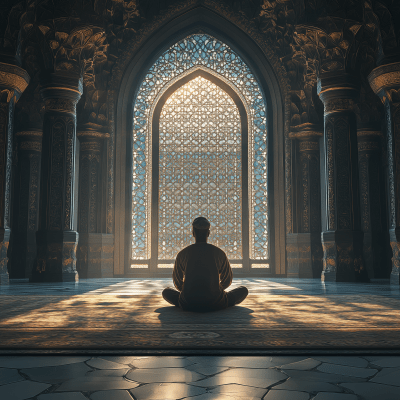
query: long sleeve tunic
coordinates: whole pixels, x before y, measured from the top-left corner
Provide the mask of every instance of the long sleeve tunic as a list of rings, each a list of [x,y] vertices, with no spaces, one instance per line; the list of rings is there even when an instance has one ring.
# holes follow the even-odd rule
[[[179,252],[176,258],[173,273],[173,281],[176,288],[181,292],[180,297],[180,303],[183,308],[198,308],[207,307],[212,308],[218,303],[227,301],[225,290],[232,282],[232,270],[227,257],[223,250],[211,244],[200,242],[191,245]]]

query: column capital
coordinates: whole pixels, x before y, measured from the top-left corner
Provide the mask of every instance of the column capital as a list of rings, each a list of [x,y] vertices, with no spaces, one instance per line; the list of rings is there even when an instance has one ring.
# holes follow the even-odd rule
[[[387,98],[391,102],[394,100],[393,97],[394,92],[398,92],[400,89],[400,62],[393,63],[382,65],[376,68],[369,74],[368,79],[369,83],[375,94],[379,96],[384,104]]]
[[[317,81],[317,92],[321,99],[324,103],[328,100],[333,99],[350,99],[355,100],[358,98],[360,87],[360,83],[359,78],[352,74],[346,73],[328,72],[321,74]]]
[[[92,140],[101,139],[107,139],[111,136],[110,135],[109,133],[104,131],[104,127],[94,124],[85,124],[83,125],[78,127],[77,131],[77,135],[80,141]]]
[[[50,111],[67,112],[75,114],[76,110],[76,105],[80,98],[83,92],[83,87],[82,78],[75,74],[59,73],[51,73],[43,79],[41,83],[41,89],[40,91],[45,104],[46,111]]]
[[[291,130],[289,134],[289,138],[294,139],[304,140],[308,140],[312,139],[317,140],[321,137],[323,136],[323,127],[324,126],[311,123],[305,123],[303,124],[291,127]]]
[[[29,84],[30,78],[29,74],[25,70],[20,67],[16,65],[5,63],[0,62],[0,91],[4,91],[8,92],[6,101],[9,102],[14,97],[16,102]]]

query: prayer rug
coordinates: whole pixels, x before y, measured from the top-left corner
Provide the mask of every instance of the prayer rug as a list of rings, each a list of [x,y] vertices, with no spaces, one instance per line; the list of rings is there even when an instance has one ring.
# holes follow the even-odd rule
[[[160,296],[148,295],[100,295],[81,294],[71,296],[25,295],[0,296],[0,350],[77,350],[81,351],[102,350],[230,350],[258,350],[262,351],[282,349],[295,350],[351,349],[356,350],[400,350],[400,299],[376,295],[273,295],[258,294],[250,295],[241,305],[220,311],[202,314],[187,312],[168,305]]]

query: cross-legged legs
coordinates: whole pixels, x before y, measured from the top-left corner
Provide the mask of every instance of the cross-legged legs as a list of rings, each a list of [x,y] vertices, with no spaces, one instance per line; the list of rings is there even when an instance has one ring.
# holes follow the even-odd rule
[[[178,307],[179,307],[179,297],[180,293],[176,290],[168,287],[163,290],[162,295],[164,299],[165,300],[169,303]]]
[[[243,286],[234,289],[226,292],[228,299],[228,307],[230,307],[240,303],[247,297],[248,293],[248,289]],[[169,303],[178,307],[179,307],[179,297],[180,293],[176,290],[168,287],[163,290],[162,295],[165,300]]]
[[[248,289],[244,286],[240,286],[240,287],[234,289],[226,292],[228,299],[228,307],[230,307],[240,303],[247,297],[248,293]]]

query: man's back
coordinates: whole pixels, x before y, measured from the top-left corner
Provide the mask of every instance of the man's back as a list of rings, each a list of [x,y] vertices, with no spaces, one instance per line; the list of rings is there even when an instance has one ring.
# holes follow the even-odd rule
[[[211,307],[221,302],[226,302],[226,295],[224,291],[232,282],[232,271],[225,253],[219,248],[211,244],[204,242],[199,242],[187,247],[178,253],[175,263],[173,277],[174,283],[178,290],[181,291],[180,302],[184,308]]]

